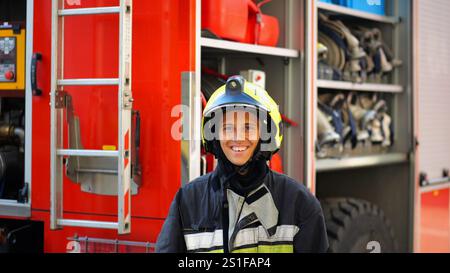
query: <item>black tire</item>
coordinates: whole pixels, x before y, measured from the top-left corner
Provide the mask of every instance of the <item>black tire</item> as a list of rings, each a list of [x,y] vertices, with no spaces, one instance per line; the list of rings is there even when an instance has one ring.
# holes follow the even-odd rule
[[[388,253],[397,252],[398,250],[393,230],[389,221],[385,216],[383,211],[375,205],[363,200],[359,200],[350,198],[334,198],[330,199],[321,200],[325,218],[329,242],[329,252],[334,253],[360,253],[379,252]]]

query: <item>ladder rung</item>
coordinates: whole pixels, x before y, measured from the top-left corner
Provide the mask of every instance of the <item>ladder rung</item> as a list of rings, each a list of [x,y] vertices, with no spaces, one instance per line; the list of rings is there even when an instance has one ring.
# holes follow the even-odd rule
[[[105,14],[118,13],[120,12],[120,7],[116,6],[112,6],[114,7],[107,7],[87,8],[66,9],[64,9],[58,10],[58,15],[61,16],[85,15],[101,14]]]
[[[57,81],[58,86],[91,86],[100,85],[104,86],[109,85],[118,85],[119,83],[119,79],[117,78],[95,78],[91,79],[62,79]]]
[[[118,227],[118,223],[116,222],[96,221],[84,220],[58,219],[57,221],[57,225],[63,226],[82,227],[98,228],[111,229],[117,229]]]
[[[116,175],[118,174],[117,170],[98,169],[77,169],[76,171],[80,173],[94,173],[111,174]]]
[[[86,150],[66,149],[58,149],[57,151],[57,155],[62,156],[74,156],[95,157],[118,157],[119,154],[118,151],[102,150]]]

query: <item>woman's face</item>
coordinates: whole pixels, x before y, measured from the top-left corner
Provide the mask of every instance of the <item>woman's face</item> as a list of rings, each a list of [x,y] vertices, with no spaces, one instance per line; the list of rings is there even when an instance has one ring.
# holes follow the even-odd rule
[[[223,151],[228,160],[235,165],[240,166],[244,165],[252,156],[259,141],[259,133],[258,118],[254,113],[242,111],[227,111],[223,118],[223,120],[219,132],[220,144]]]

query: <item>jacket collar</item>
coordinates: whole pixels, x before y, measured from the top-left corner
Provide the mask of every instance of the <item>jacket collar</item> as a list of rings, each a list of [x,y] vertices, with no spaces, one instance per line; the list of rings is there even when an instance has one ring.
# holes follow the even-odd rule
[[[263,184],[248,196],[246,202],[250,208],[256,215],[258,219],[264,227],[270,236],[275,234],[278,221],[279,212],[277,208],[273,199],[272,195],[265,184]]]
[[[270,236],[275,234],[278,221],[279,212],[276,206],[271,193],[266,186],[271,178],[271,171],[267,169],[259,184],[256,189],[251,190],[247,195],[246,202],[249,208],[256,216],[269,235]],[[231,174],[227,173],[219,163],[212,175],[212,186],[215,191],[219,191],[226,194],[227,190],[231,191],[234,194],[244,197],[246,195],[241,192],[237,192],[234,188],[230,187],[230,180],[236,178]]]
[[[215,171],[216,178],[220,183],[220,187],[223,189],[231,189],[235,192],[242,196],[247,196],[253,191],[261,186],[267,178],[269,173],[269,168],[265,160],[255,160],[250,163],[248,173],[245,175],[240,175],[230,162],[225,162],[219,158],[218,164]]]
[[[240,221],[247,221],[249,224],[255,222],[254,215],[268,233],[269,237],[275,234],[278,223],[279,212],[276,206],[271,193],[265,184],[264,183],[254,190],[245,198],[246,214],[242,216]],[[229,188],[228,193],[236,195],[243,197]],[[265,177],[265,182],[266,182],[269,176]]]

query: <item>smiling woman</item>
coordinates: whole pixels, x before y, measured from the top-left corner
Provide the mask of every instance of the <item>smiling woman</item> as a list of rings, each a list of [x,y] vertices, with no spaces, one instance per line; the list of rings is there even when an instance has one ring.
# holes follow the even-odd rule
[[[328,246],[323,215],[319,202],[303,185],[284,175],[276,173],[268,168],[267,161],[279,150],[282,139],[281,117],[276,103],[262,87],[246,82],[240,75],[229,78],[226,84],[215,91],[205,107],[202,130],[202,140],[206,150],[215,155],[218,160],[218,166],[213,172],[196,179],[179,190],[171,206],[170,211],[159,237],[156,248],[157,252],[285,252],[325,252]]]
[[[245,164],[252,156],[258,144],[260,135],[259,132],[259,127],[258,118],[255,113],[246,111],[233,110],[226,113],[223,119],[221,129],[219,132],[220,145],[225,155],[234,165],[241,166]]]

